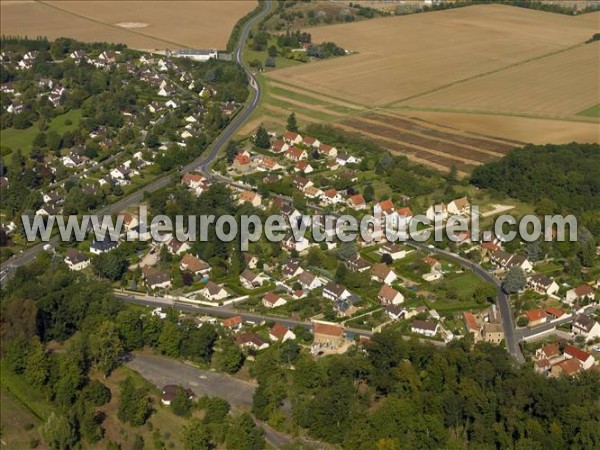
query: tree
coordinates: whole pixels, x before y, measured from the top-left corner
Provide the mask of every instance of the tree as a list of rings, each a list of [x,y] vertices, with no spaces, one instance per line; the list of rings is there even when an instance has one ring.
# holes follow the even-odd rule
[[[336,283],[344,283],[346,279],[348,271],[348,270],[345,264],[340,262],[338,265],[335,275],[335,279]]]
[[[270,146],[270,138],[267,131],[263,125],[262,123],[257,130],[255,140],[255,145],[260,148],[268,149]]]
[[[227,340],[221,344],[222,350],[218,354],[218,360],[217,365],[218,369],[231,374],[237,372],[242,366],[244,359],[243,353],[235,343],[231,340]]]
[[[387,264],[385,265],[389,265],[393,264],[393,260],[392,256],[388,253],[384,253],[381,257],[381,262]]]
[[[123,422],[127,422],[134,426],[139,426],[144,424],[148,418],[151,412],[150,403],[146,395],[146,391],[143,387],[137,388],[132,377],[129,376],[120,383],[120,401],[117,414],[118,418]]]
[[[219,397],[212,397],[208,399],[206,407],[206,413],[204,418],[204,422],[208,424],[211,423],[220,423],[224,422],[230,410],[230,404],[225,400]]]
[[[276,67],[276,65],[275,58],[268,56],[265,61],[265,67],[269,67],[272,68]]]
[[[40,434],[45,442],[51,449],[62,450],[71,448],[77,441],[76,433],[74,428],[68,419],[62,415],[56,415],[53,411],[48,419],[40,428]]]
[[[163,326],[159,339],[158,343],[159,349],[162,354],[172,357],[178,357],[180,354],[181,332],[177,325],[169,321],[166,321]]]
[[[295,114],[293,111],[288,117],[287,122],[287,127],[286,127],[288,131],[297,132],[298,130],[298,126]]]
[[[243,413],[232,419],[226,438],[226,445],[229,450],[260,450],[265,448],[265,443],[262,429],[257,427],[249,413]]]
[[[226,153],[226,158],[228,163],[230,164],[233,162],[238,151],[238,142],[234,140],[230,140],[227,146]]]
[[[523,289],[526,283],[526,275],[524,271],[518,266],[513,266],[507,273],[503,281],[502,286],[504,291],[509,294],[514,294],[518,292]]]
[[[345,242],[341,244],[337,252],[338,258],[343,261],[348,261],[354,258],[358,253],[357,247],[354,243],[350,242]]]
[[[189,416],[192,408],[192,402],[183,388],[179,387],[177,390],[176,395],[171,404],[171,409],[175,415],[186,417]]]
[[[188,425],[183,428],[183,442],[185,450],[207,450],[211,448],[210,443],[210,433],[207,426],[201,421],[197,419],[192,419]]]
[[[271,45],[268,49],[268,54],[269,56],[274,58],[275,57],[278,55],[278,51],[276,46],[275,45]]]
[[[39,388],[45,385],[48,379],[50,367],[48,356],[43,345],[37,336],[32,340],[25,362],[25,377],[28,383],[30,383],[34,388]]]
[[[372,185],[370,184],[366,186],[365,187],[363,194],[363,198],[364,198],[366,202],[370,202],[373,200],[374,196],[374,189]]]
[[[96,274],[102,277],[113,281],[121,279],[127,267],[127,262],[124,256],[118,251],[111,251],[113,252],[103,253],[96,256],[92,261],[92,265],[95,270]]]
[[[105,378],[117,367],[119,358],[123,350],[120,339],[115,326],[112,322],[104,321],[90,337],[94,360],[98,368],[103,374]]]
[[[95,406],[101,406],[107,403],[111,400],[111,393],[110,389],[99,381],[95,380],[91,380],[85,387],[82,392],[81,396],[84,401],[91,404]]]

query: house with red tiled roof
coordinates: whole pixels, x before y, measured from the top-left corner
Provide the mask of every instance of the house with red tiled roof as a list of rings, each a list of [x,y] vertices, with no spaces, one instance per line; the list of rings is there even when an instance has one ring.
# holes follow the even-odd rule
[[[275,160],[264,155],[261,159],[257,168],[260,171],[272,171],[277,170],[282,168],[282,166]]]
[[[284,135],[283,136],[283,140],[291,145],[300,144],[303,142],[303,137],[298,133],[290,131],[285,131]]]
[[[269,331],[269,338],[273,341],[281,341],[283,342],[287,340],[292,340],[296,338],[296,335],[288,328],[279,323],[275,323]]]
[[[188,271],[193,273],[196,275],[200,275],[204,276],[209,274],[211,270],[210,265],[206,262],[190,254],[185,254],[180,263],[180,269],[183,271]]]
[[[535,356],[538,359],[545,359],[551,362],[555,363],[565,358],[561,353],[558,343],[552,343],[544,346],[537,350]]]
[[[225,319],[222,321],[222,325],[227,328],[234,330],[236,330],[240,329],[243,323],[242,317],[240,316],[236,316],[229,318]]]
[[[329,158],[336,158],[338,152],[336,148],[332,146],[327,144],[321,143],[321,144],[318,148],[318,150],[319,154],[323,155]],[[339,163],[336,159],[336,162],[339,166]]]
[[[290,147],[287,143],[281,140],[277,140],[272,143],[271,147],[271,151],[274,153],[283,153],[287,151]]]
[[[294,146],[292,146],[286,151],[285,156],[288,159],[292,161],[296,161],[296,162],[304,160],[308,158],[308,153],[304,150]]]
[[[256,351],[264,349],[269,347],[269,343],[265,341],[259,336],[255,333],[251,332],[246,332],[237,334],[234,338],[239,347],[244,348],[248,348]]]
[[[314,343],[320,344],[331,345],[335,347],[338,347],[342,345],[344,340],[343,329],[340,325],[327,323],[317,322],[314,326],[313,332],[314,336]]]
[[[327,190],[323,193],[323,194],[321,198],[322,203],[327,204],[337,204],[342,202],[343,201],[342,197],[336,189],[332,188]]]
[[[307,161],[299,161],[294,167],[294,171],[297,172],[301,172],[306,174],[310,173],[314,171],[314,169],[311,164]]]
[[[591,354],[572,345],[568,345],[564,351],[564,355],[569,359],[576,359],[582,364],[583,370],[587,370],[592,367],[595,363],[595,358]]]
[[[376,281],[381,282],[387,285],[390,285],[397,280],[397,276],[393,270],[384,263],[380,263],[373,266],[371,270],[371,279]]]
[[[241,204],[248,203],[255,207],[261,206],[262,201],[262,197],[257,193],[249,190],[245,190],[240,193],[238,199],[238,203]]]
[[[470,214],[470,204],[466,197],[463,197],[458,199],[452,200],[447,206],[447,210],[449,214],[458,215]]]
[[[356,210],[361,210],[366,208],[366,202],[362,195],[358,194],[357,194],[350,196],[347,202],[349,207],[351,207]]]
[[[568,291],[567,292],[565,298],[565,302],[571,305],[578,301],[582,300],[586,298],[592,299],[594,296],[594,290],[590,285],[586,284],[581,285]]]
[[[529,327],[533,327],[547,322],[547,316],[545,311],[541,309],[534,310],[529,310],[525,312],[525,314],[529,322],[528,325]]]
[[[285,305],[287,302],[284,298],[277,294],[273,292],[269,292],[263,296],[262,302],[263,306],[267,307],[268,308],[273,308]]]
[[[481,327],[478,322],[474,314],[470,312],[463,312],[463,321],[465,325],[467,332],[471,334],[474,338],[474,342],[477,342],[481,340]]]
[[[398,305],[404,303],[404,297],[401,293],[394,289],[390,285],[384,284],[379,291],[377,297],[383,306],[390,305]]]
[[[566,376],[570,377],[577,374],[583,370],[581,363],[576,359],[567,359],[552,366],[550,374],[550,377],[554,378],[558,378],[562,376]]]
[[[547,307],[545,311],[552,321],[553,320],[562,317],[565,313],[562,309],[554,307]]]
[[[321,143],[317,138],[310,136],[304,136],[303,141],[304,144],[310,147],[317,148],[317,149],[320,147]]]

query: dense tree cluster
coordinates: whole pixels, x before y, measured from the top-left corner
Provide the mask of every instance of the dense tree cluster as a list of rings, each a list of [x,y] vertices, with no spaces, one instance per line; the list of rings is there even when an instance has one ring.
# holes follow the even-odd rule
[[[259,383],[254,399],[254,412],[259,417],[281,427],[303,427],[315,438],[340,445],[347,449],[397,448],[415,449],[448,448],[529,448],[578,449],[597,448],[600,444],[600,406],[597,401],[600,395],[600,378],[597,373],[586,372],[578,378],[548,379],[536,374],[528,367],[518,368],[503,349],[486,344],[478,344],[472,352],[466,342],[456,342],[441,350],[404,339],[395,331],[385,330],[364,346],[364,351],[352,351],[346,354],[314,360],[303,355],[290,358],[296,370],[288,371],[281,347],[269,348],[257,357],[254,372]],[[291,417],[285,413],[285,405],[292,403]]]

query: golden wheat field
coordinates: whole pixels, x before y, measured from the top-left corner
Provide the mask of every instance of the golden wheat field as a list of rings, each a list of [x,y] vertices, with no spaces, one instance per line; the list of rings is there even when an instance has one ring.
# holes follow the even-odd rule
[[[495,4],[474,6],[450,10],[314,28],[311,32],[315,42],[333,41],[349,50],[357,52],[353,55],[270,72],[269,78],[289,83],[304,89],[323,93],[370,107],[405,102],[453,84],[504,72],[512,66],[559,52],[583,42],[591,37],[599,29],[600,13],[592,13],[575,17]],[[527,79],[518,82],[534,84],[537,80]],[[543,62],[536,65],[543,69]]]
[[[237,20],[256,7],[257,1],[241,1],[181,1],[175,0],[153,1],[49,1],[45,2],[23,1],[4,1],[0,2],[0,23],[3,35],[46,36],[50,39],[61,37],[69,37],[84,41],[104,41],[118,43],[124,43],[133,48],[142,49],[161,49],[179,47],[224,49],[233,27]]]

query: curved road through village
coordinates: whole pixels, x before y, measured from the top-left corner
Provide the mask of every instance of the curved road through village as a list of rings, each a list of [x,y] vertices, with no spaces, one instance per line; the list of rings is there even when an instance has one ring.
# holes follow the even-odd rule
[[[261,11],[243,26],[234,53],[236,62],[242,66],[247,74],[251,91],[251,97],[230,123],[225,127],[208,148],[200,157],[183,167],[178,173],[165,175],[155,180],[128,196],[95,212],[98,216],[115,214],[131,206],[141,202],[146,192],[153,192],[166,186],[173,181],[173,175],[179,176],[185,173],[197,170],[201,171],[205,176],[210,176],[209,167],[217,156],[220,148],[233,137],[239,128],[249,117],[259,104],[262,95],[261,88],[254,75],[244,63],[242,57],[244,45],[252,26],[266,16],[270,10],[271,0],[265,0]],[[0,265],[0,283],[4,283],[10,276],[13,270],[34,260],[47,243],[40,243],[12,257]],[[51,246],[57,246],[60,237],[55,236],[48,241]]]

